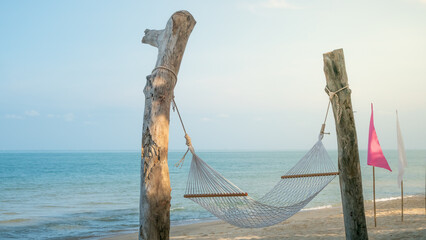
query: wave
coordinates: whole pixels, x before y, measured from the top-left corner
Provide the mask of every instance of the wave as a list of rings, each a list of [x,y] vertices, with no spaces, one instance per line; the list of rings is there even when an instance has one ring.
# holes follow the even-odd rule
[[[333,205],[326,205],[322,206],[314,207],[302,209],[301,211],[308,211],[324,209],[333,208]],[[401,196],[397,196],[399,197],[391,197],[376,199],[376,202],[384,202],[388,201],[397,200],[401,199]],[[414,197],[417,195],[408,195],[403,197],[405,198],[403,199],[408,198]],[[368,200],[367,201],[371,202],[374,200]]]
[[[323,206],[314,207],[310,208],[303,209],[300,211],[310,211],[315,210],[326,209],[334,207],[331,205],[325,205]]]
[[[5,212],[1,214],[8,215],[16,215],[19,213],[13,212]]]
[[[170,211],[172,212],[177,211],[181,211],[185,209],[184,207],[174,207],[176,208],[171,208]]]
[[[396,200],[401,199],[401,196],[397,196],[399,197],[392,197],[384,198],[376,199],[376,202],[382,202]],[[408,195],[406,196],[403,197],[406,198],[414,197],[414,195]],[[369,200],[372,201],[374,200]]]
[[[205,218],[193,218],[189,219],[173,220],[171,222],[171,226],[176,226],[189,225],[197,223],[211,222],[215,221],[219,221],[219,219],[215,217],[209,217]]]
[[[114,205],[117,203],[111,202],[98,202],[93,201],[89,202],[85,202],[84,204],[89,205]]]
[[[19,223],[31,221],[31,219],[21,218],[16,218],[18,219],[2,220],[1,219],[0,224],[8,224]]]
[[[62,206],[48,205],[43,205],[40,207],[45,208],[65,208]]]

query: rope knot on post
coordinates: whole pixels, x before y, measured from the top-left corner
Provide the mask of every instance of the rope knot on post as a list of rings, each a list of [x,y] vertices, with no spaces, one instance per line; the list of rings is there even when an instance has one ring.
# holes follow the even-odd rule
[[[342,114],[342,110],[339,103],[339,98],[337,94],[338,93],[343,90],[346,89],[348,89],[350,92],[349,85],[345,85],[347,86],[341,88],[336,91],[332,92],[327,86],[325,88],[329,96],[330,102],[334,97],[336,98],[337,114],[337,121],[341,121],[340,120]]]
[[[169,72],[174,76],[175,83],[176,85],[177,79],[177,74],[170,68],[163,66],[157,66],[157,67],[153,69],[151,74],[152,74],[156,71],[161,69],[164,70],[168,71]]]

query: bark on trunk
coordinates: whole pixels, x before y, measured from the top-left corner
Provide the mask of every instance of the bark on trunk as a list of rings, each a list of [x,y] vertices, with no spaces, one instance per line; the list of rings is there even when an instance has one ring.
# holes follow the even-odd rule
[[[364,204],[362,188],[362,182],[359,157],[357,138],[351,100],[351,90],[347,88],[337,93],[331,100],[334,114],[337,135],[338,149],[338,163],[341,194],[346,235],[346,239],[352,239],[357,240],[368,239],[364,208]],[[331,92],[335,92],[348,85],[348,80],[344,60],[343,49],[338,49],[323,55],[324,66],[324,70],[326,78],[327,87]]]
[[[147,81],[144,89],[145,99],[145,104],[142,135],[141,164],[140,214],[139,239],[150,240],[158,240],[169,239],[170,223],[170,209],[171,191],[168,166],[167,162],[168,154],[169,124],[170,108],[173,92],[177,80],[176,77],[179,71],[180,65],[188,39],[196,22],[190,13],[186,11],[178,11],[171,16],[164,30],[146,30],[142,42],[158,48],[158,56],[155,69],[152,74],[147,76]]]

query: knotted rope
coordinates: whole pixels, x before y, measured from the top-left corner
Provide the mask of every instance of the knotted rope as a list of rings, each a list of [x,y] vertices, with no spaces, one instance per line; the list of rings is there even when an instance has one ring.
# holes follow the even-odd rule
[[[342,113],[342,109],[339,103],[339,98],[337,94],[338,93],[343,90],[345,89],[349,89],[350,90],[348,85],[345,85],[347,86],[341,88],[336,91],[332,92],[326,85],[325,89],[326,89],[329,96],[330,101],[329,104],[330,107],[330,103],[333,98],[336,97],[337,116],[337,120],[339,123]],[[327,112],[328,114],[328,110],[327,108]]]
[[[186,156],[189,151],[193,152],[193,149],[191,139],[187,133],[182,119],[179,111],[173,96],[172,103],[172,107],[174,111],[176,108],[176,111],[179,117],[183,130],[185,134],[186,144],[188,147],[187,151],[185,153],[181,159],[175,164],[175,167],[179,167],[181,168],[184,162]]]
[[[169,71],[174,76],[175,84],[177,80],[177,74],[171,69],[167,67],[163,66],[159,66],[153,69],[151,74],[152,74],[157,70],[161,69]]]
[[[176,111],[179,117],[183,130],[185,134],[186,144],[188,147],[187,151],[185,153],[181,159],[174,165],[177,167],[182,167],[183,164],[186,156],[189,151],[193,151],[191,139],[187,133],[182,119],[179,111],[173,96],[172,101],[172,107],[173,111],[177,110]],[[157,67],[153,69],[151,74],[158,70],[165,70],[171,73],[174,77],[175,83],[177,82],[177,74],[171,69],[165,66],[157,66]]]

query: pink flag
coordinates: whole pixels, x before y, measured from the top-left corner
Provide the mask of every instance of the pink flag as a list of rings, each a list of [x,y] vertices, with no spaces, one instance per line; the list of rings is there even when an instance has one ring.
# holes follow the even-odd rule
[[[383,154],[381,147],[379,143],[377,135],[375,130],[373,116],[373,104],[371,104],[371,116],[369,130],[368,152],[367,160],[367,164],[371,166],[379,167],[384,168],[390,171],[392,171],[386,159]]]

